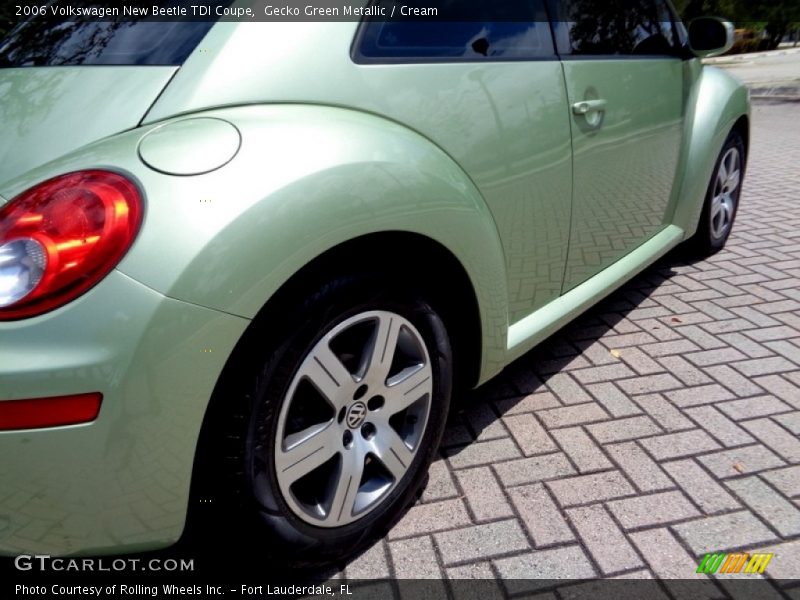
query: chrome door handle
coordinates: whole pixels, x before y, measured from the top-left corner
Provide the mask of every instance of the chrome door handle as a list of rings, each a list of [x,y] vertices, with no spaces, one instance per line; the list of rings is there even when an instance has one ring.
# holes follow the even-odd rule
[[[607,100],[597,99],[599,100],[586,100],[573,104],[572,109],[574,114],[579,116],[586,115],[590,113],[604,111],[607,105]]]

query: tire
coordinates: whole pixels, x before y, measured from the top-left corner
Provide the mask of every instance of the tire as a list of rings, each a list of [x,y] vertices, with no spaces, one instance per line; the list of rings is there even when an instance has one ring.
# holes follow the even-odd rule
[[[723,249],[731,233],[738,211],[746,164],[746,150],[744,140],[740,132],[734,128],[729,135],[717,159],[707,192],[696,234],[687,243],[687,249],[696,256],[705,257],[713,255]],[[733,173],[739,174],[734,178]]]
[[[418,495],[440,443],[448,413],[452,384],[452,356],[448,334],[440,317],[420,293],[391,284],[376,275],[339,278],[312,294],[290,314],[277,316],[286,334],[255,363],[260,363],[242,389],[250,388],[214,436],[210,451],[233,455],[224,461],[216,460],[227,472],[217,472],[211,487],[216,504],[226,513],[215,517],[244,536],[261,540],[260,546],[283,564],[308,567],[334,563],[353,555],[389,529]]]

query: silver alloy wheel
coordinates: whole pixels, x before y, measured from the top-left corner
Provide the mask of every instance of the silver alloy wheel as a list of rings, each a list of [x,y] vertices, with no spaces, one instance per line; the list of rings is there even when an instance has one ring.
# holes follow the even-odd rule
[[[386,311],[370,311],[348,318],[321,338],[303,360],[292,381],[283,402],[278,420],[275,444],[275,467],[278,483],[284,499],[296,516],[313,525],[323,527],[339,527],[358,520],[379,506],[395,488],[409,469],[420,445],[428,422],[433,386],[433,376],[427,348],[419,331],[405,317]]]
[[[730,148],[726,153],[720,163],[715,181],[710,213],[710,219],[711,235],[718,240],[723,238],[729,231],[733,223],[738,197],[737,193],[741,183],[741,157],[738,148]]]

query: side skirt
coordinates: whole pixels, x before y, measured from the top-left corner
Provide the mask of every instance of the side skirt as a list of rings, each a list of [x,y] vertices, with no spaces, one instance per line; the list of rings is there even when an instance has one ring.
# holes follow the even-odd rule
[[[644,270],[684,240],[684,230],[674,225],[668,225],[665,229],[612,265],[547,305],[541,308],[509,327],[507,346],[507,362],[513,361],[547,338],[576,317]]]

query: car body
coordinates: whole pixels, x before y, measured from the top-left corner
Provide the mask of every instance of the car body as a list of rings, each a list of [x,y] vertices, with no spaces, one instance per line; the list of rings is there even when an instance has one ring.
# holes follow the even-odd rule
[[[141,194],[141,227],[117,264],[79,296],[34,316],[0,318],[0,403],[102,393],[102,404],[89,423],[4,429],[0,420],[0,553],[101,554],[154,549],[177,541],[184,529],[198,444],[210,403],[245,352],[243,344],[256,322],[260,336],[275,330],[299,280],[321,279],[332,264],[395,271],[400,256],[418,278],[435,288],[452,343],[457,384],[476,387],[696,232],[720,153],[733,130],[748,138],[749,96],[741,84],[686,52],[685,32],[666,3],[675,44],[668,55],[568,54],[569,32],[537,3],[540,20],[523,28],[536,39],[519,53],[485,51],[433,56],[381,50],[380,37],[361,22],[247,23],[217,22],[178,66],[51,66],[0,69],[0,211],[34,187],[65,174],[94,170],[124,175]]]

